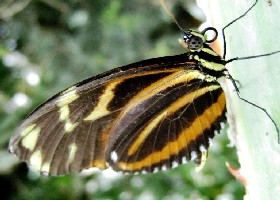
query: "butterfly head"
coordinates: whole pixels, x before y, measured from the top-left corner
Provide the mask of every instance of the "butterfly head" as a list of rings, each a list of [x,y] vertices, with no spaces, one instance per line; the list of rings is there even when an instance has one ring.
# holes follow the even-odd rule
[[[205,44],[208,44],[213,42],[217,39],[218,33],[216,29],[212,27],[207,27],[201,32],[200,32],[193,30],[189,30],[186,32],[184,32],[183,40],[187,45],[189,50],[193,52],[195,51],[199,51],[203,48]],[[207,31],[208,33],[209,31],[213,31],[214,32],[214,36],[209,40],[210,39],[206,39],[207,35]]]

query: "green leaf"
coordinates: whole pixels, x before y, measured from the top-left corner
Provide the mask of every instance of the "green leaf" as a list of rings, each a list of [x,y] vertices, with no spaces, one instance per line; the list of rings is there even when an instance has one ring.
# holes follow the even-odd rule
[[[279,183],[280,175],[279,169],[280,163],[280,146],[277,141],[277,133],[273,124],[267,115],[262,111],[238,99],[235,91],[230,87],[230,92],[228,101],[229,111],[229,119],[235,123],[230,124],[231,130],[235,129],[239,160],[241,165],[241,172],[247,182],[246,188],[249,199],[274,199],[279,195],[280,191]],[[266,1],[259,0],[256,6],[243,18],[239,20],[226,29],[227,52],[227,58],[258,55],[280,50],[279,31],[280,33],[279,17],[280,1],[272,1],[272,6]],[[240,90],[241,96],[251,102],[265,108],[280,128],[280,86],[279,82],[280,74],[280,70],[279,66],[280,60],[280,53],[275,55],[246,60],[235,61],[227,66],[233,77],[241,82]],[[245,12],[255,1],[231,0],[220,0],[218,6],[221,21],[215,21],[215,23],[225,25]]]

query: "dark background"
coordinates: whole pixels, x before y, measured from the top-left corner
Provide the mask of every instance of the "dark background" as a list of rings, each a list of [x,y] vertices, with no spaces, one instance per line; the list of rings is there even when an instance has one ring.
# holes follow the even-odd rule
[[[243,186],[229,173],[225,165],[225,161],[230,162],[234,167],[238,167],[235,149],[227,147],[228,141],[225,132],[216,137],[209,153],[209,157],[204,168],[200,172],[195,172],[195,165],[191,163],[169,171],[155,174],[132,176],[118,174],[114,175],[99,171],[59,177],[40,177],[36,172],[29,170],[26,164],[19,162],[15,156],[8,154],[7,147],[9,139],[26,115],[38,105],[56,93],[75,83],[107,70],[120,66],[145,59],[167,55],[173,55],[186,52],[177,42],[181,32],[157,1],[140,0],[136,1],[122,0],[102,1],[54,0],[50,1],[44,0],[35,1],[25,0],[5,0],[0,2],[0,185],[0,199],[120,199],[124,200],[135,199],[179,199],[224,199],[229,200],[242,199],[244,194]],[[171,1],[168,5],[183,28],[197,28],[204,20],[203,14],[199,8],[195,7],[195,1]]]

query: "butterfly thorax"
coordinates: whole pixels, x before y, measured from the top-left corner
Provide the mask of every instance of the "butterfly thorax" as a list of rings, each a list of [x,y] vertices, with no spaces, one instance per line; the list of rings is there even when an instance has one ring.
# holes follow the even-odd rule
[[[200,69],[202,71],[217,78],[224,76],[223,72],[225,68],[226,61],[211,48],[208,44],[211,43],[216,40],[217,36],[217,34],[210,40],[205,39],[205,33],[210,30],[215,31],[217,30],[211,27],[210,27],[203,30],[205,31],[200,32],[193,30],[188,30],[188,31],[184,33],[184,37],[183,38],[185,43],[186,43],[189,53],[188,57],[189,57],[190,62],[191,61],[197,62]]]
[[[191,61],[198,62],[198,65],[199,69],[207,74],[211,75],[217,78],[218,78],[225,75],[224,74],[223,72],[225,69],[225,61],[210,47],[206,44],[203,45],[206,47],[204,47],[199,51],[190,52],[189,55],[189,60]]]

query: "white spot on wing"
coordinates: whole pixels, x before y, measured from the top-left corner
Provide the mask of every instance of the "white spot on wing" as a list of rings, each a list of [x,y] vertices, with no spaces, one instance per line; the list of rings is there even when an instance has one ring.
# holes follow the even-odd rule
[[[110,157],[113,162],[116,162],[118,160],[118,156],[116,152],[114,151],[112,152]]]
[[[206,152],[207,151],[204,145],[200,145],[199,149],[200,149],[201,152]]]
[[[26,136],[25,136],[21,142],[22,146],[31,151],[33,151],[37,143],[37,141],[39,137],[40,131],[41,129],[39,127],[35,128],[35,126],[32,126],[33,129],[27,128],[29,131],[29,133],[25,133]]]
[[[42,165],[41,170],[43,175],[48,176],[49,175],[50,167],[50,163],[48,162],[46,162]]]
[[[44,176],[49,176],[49,172],[44,171],[43,170],[41,174]]]
[[[179,166],[177,165],[179,165],[177,161],[173,161],[172,164],[172,168],[175,168]]]
[[[193,151],[191,153],[191,160],[195,160],[197,157],[197,152]]]
[[[60,111],[59,119],[60,121],[64,121],[68,119],[69,117],[70,111],[68,106],[66,105],[61,107],[60,108],[59,113]]]
[[[157,167],[156,166],[153,170],[153,173],[155,173],[159,172],[159,168]]]
[[[165,164],[163,165],[162,165],[161,169],[162,171],[166,171],[167,170],[167,166]]]
[[[68,148],[69,153],[67,163],[66,161],[67,165],[68,165],[74,161],[72,160],[74,160],[77,149],[77,145],[74,143],[73,143],[69,145]]]
[[[40,150],[35,151],[31,156],[30,159],[30,164],[34,169],[39,170],[41,169],[42,163],[42,154]]]
[[[77,122],[75,123],[71,123],[70,120],[67,120],[65,123],[65,124],[64,128],[66,133],[70,133],[71,132],[77,127],[78,123]]]
[[[23,137],[30,133],[35,127],[37,125],[34,124],[32,124],[30,125],[23,130],[20,135]]]
[[[186,156],[183,156],[182,159],[182,163],[185,164],[188,162]]]
[[[141,173],[143,174],[147,174],[147,171],[146,170],[142,170]]]
[[[70,104],[72,102],[79,98],[79,96],[80,95],[76,94],[76,90],[72,90],[70,91],[68,93],[68,91],[63,94],[58,100],[57,105],[60,107],[66,106]]]
[[[60,109],[59,110],[59,119],[61,122],[65,122],[64,126],[64,130],[66,133],[70,133],[71,132],[77,127],[78,123],[76,121],[75,123],[71,122],[70,117],[70,115],[69,104],[79,98],[79,96],[80,95],[76,94],[75,86],[68,88],[67,90],[63,92],[62,96],[58,99],[57,104]]]

